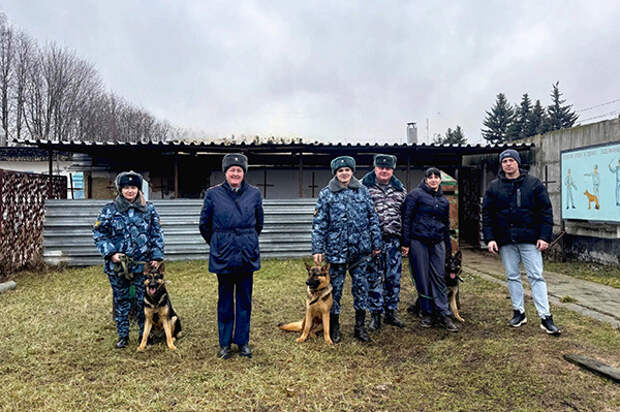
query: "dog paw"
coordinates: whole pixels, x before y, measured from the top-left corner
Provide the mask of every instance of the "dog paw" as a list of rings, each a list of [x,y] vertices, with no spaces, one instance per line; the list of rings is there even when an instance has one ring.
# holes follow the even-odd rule
[[[144,350],[145,347],[141,346],[140,346],[137,348],[138,353],[139,352],[145,351]]]
[[[176,346],[172,345],[170,345],[169,348],[171,350],[176,350],[177,349]]]
[[[333,341],[330,339],[326,340],[325,339],[326,344],[333,345]]]
[[[298,338],[296,340],[297,343],[301,343],[305,341],[306,340],[302,337]]]

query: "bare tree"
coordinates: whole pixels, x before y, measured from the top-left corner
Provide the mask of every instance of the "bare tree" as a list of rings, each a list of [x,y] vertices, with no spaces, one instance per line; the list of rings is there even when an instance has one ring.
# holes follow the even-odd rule
[[[6,146],[9,140],[9,100],[10,96],[9,92],[12,86],[13,80],[13,61],[15,53],[14,44],[14,35],[13,30],[8,24],[5,14],[0,14],[0,121],[3,132],[3,136],[0,137],[0,146]]]
[[[151,141],[163,141],[173,134],[173,128],[166,122],[162,122],[143,109],[134,106],[111,92],[104,91],[102,80],[92,64],[78,57],[73,51],[51,43],[42,48],[26,34],[10,26],[5,15],[0,12],[0,126],[4,132],[0,144],[6,145],[9,136],[15,136],[19,141],[26,137],[45,140],[120,141],[128,142]]]
[[[28,77],[28,72],[34,60],[33,51],[33,42],[28,35],[20,31],[16,37],[16,55],[15,66],[14,99],[15,103],[14,107],[15,113],[15,117],[14,134],[17,140],[21,139],[21,134],[23,125],[24,109]]]

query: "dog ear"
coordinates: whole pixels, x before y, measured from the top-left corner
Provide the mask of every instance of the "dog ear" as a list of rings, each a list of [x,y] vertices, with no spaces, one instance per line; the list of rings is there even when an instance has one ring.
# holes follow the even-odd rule
[[[455,258],[460,259],[461,259],[462,255],[461,251],[459,249],[454,256]]]
[[[331,263],[328,263],[322,267],[321,270],[323,272],[327,274],[329,274],[330,264]]]
[[[160,273],[163,274],[165,273],[165,263],[162,261],[161,261],[158,266],[159,267],[157,267]]]
[[[312,266],[306,262],[304,262],[304,264],[306,268],[307,271],[309,272]]]

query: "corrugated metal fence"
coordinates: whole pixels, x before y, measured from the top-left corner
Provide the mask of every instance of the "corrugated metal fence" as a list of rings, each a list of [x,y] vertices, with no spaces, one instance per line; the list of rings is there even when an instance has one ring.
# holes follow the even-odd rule
[[[46,263],[53,264],[64,262],[72,266],[95,265],[102,263],[102,259],[94,245],[92,234],[92,226],[107,200],[48,200],[46,204],[46,215],[44,227],[44,259]],[[265,226],[260,238],[261,257],[288,257],[311,256],[311,230],[314,206],[317,199],[309,199],[267,200],[263,202],[265,214]],[[200,213],[203,202],[198,199],[179,200],[153,200],[159,215],[165,238],[165,252],[166,260],[191,260],[208,258],[208,247],[200,235],[198,227]]]

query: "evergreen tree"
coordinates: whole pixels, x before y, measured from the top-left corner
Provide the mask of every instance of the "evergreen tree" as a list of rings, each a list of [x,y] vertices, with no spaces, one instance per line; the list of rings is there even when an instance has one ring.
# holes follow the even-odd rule
[[[549,121],[545,111],[540,102],[540,100],[536,100],[536,102],[530,114],[530,118],[528,122],[528,126],[526,136],[533,136],[539,134],[545,134],[548,130],[548,125]]]
[[[554,84],[551,94],[552,104],[547,109],[547,113],[549,120],[549,131],[572,127],[575,122],[578,118],[578,116],[575,112],[571,110],[572,105],[568,105],[562,106],[566,100],[561,98],[562,94],[559,90],[559,81]]]
[[[461,145],[466,144],[467,140],[460,126],[458,124],[455,130],[448,128],[444,136],[438,135],[437,134],[433,142],[433,143],[440,144],[456,144]]]
[[[514,111],[510,104],[508,103],[504,94],[499,92],[495,104],[490,111],[486,111],[486,117],[483,124],[486,128],[481,130],[483,137],[489,142],[494,144],[506,142],[508,139],[508,130],[514,119]]]
[[[521,103],[516,109],[516,111],[513,123],[510,126],[508,130],[508,140],[511,141],[529,136],[528,135],[529,124],[532,110],[531,100],[526,92],[522,97]]]

